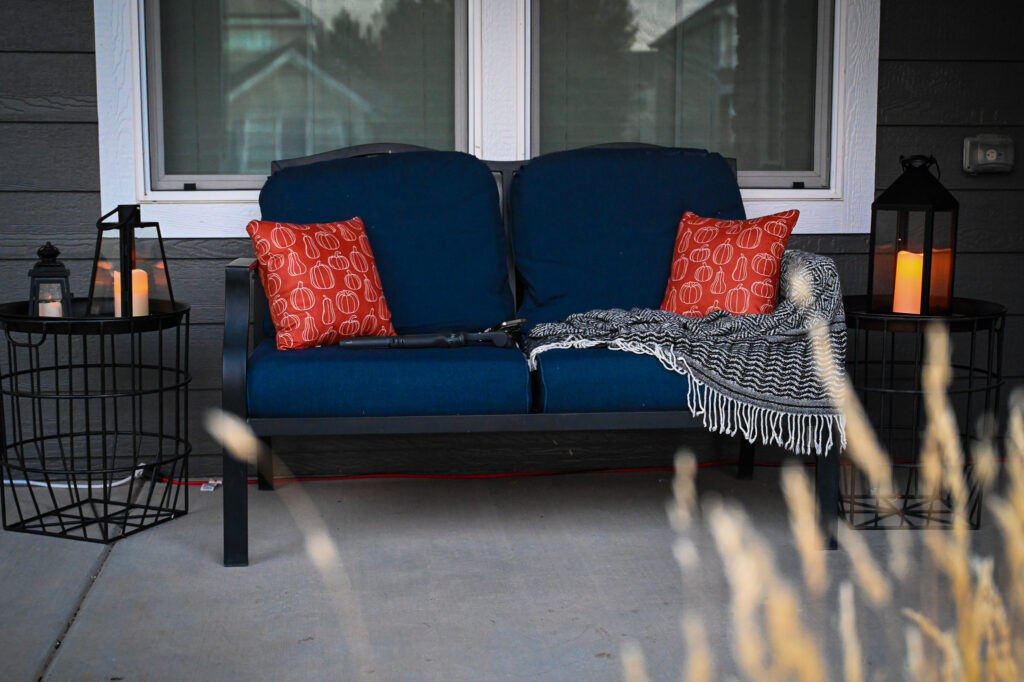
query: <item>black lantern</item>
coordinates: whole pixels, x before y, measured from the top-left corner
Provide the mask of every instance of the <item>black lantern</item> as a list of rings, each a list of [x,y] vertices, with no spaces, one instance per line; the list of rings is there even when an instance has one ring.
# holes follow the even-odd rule
[[[174,301],[159,224],[155,222],[141,222],[140,205],[120,205],[97,220],[98,233],[94,258],[88,305],[89,315],[121,317],[142,316],[161,310],[170,310]],[[103,222],[115,214],[115,221]]]
[[[953,288],[958,202],[929,169],[937,164],[934,157],[918,156],[899,159],[904,172],[873,202],[870,239],[871,258],[868,275],[868,298],[872,312],[890,312],[908,314],[945,314],[949,312],[953,298]]]
[[[61,252],[48,241],[44,246],[40,247],[37,252],[40,259],[29,272],[30,280],[30,291],[28,309],[29,315],[36,315],[44,317],[71,317],[72,297],[69,286],[69,271],[57,258]]]

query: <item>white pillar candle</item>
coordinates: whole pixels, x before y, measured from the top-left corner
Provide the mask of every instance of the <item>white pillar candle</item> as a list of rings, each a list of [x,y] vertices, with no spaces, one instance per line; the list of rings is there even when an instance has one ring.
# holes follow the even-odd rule
[[[149,314],[148,286],[148,275],[143,269],[132,269],[132,316],[145,316]],[[121,302],[121,274],[117,271],[113,271],[114,283],[114,317],[122,317]]]
[[[59,301],[43,301],[38,304],[38,315],[42,317],[62,317],[62,303]]]

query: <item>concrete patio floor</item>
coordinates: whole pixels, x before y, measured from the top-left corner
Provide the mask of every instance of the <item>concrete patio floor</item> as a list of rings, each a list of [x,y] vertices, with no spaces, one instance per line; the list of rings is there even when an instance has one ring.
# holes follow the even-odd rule
[[[3,680],[622,680],[620,646],[633,639],[643,648],[652,680],[677,680],[685,658],[679,623],[685,612],[700,617],[718,661],[717,678],[731,674],[730,593],[712,538],[703,526],[694,536],[701,562],[684,576],[672,555],[673,538],[664,508],[671,494],[669,473],[647,472],[472,480],[377,479],[300,483],[337,544],[351,595],[329,588],[305,551],[306,541],[278,494],[250,489],[250,567],[221,567],[221,490],[207,494],[192,488],[190,514],[108,546],[7,532],[0,533],[0,602]],[[773,546],[780,571],[799,583],[800,569],[778,483],[778,468],[758,468],[753,481],[735,481],[731,467],[700,469],[697,487],[702,498],[719,497],[740,502]],[[890,680],[902,677],[904,620],[895,604],[879,611],[857,600],[868,676],[883,671]],[[805,604],[805,618],[824,638],[826,657],[835,680],[841,678],[842,659],[834,608],[838,583],[850,575],[848,556],[842,551],[828,553],[830,588],[825,600]],[[924,549],[914,533],[914,578],[896,587],[898,604],[943,611],[943,601]],[[972,536],[977,553],[1000,549],[1001,538],[989,520]],[[885,532],[859,533],[883,558],[888,546]],[[367,648],[361,658],[352,643],[362,637]]]

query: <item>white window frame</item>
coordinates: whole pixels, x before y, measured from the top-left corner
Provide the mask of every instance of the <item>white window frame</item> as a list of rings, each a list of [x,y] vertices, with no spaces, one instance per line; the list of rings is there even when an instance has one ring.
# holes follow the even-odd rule
[[[160,221],[165,238],[244,238],[246,222],[259,217],[258,190],[153,191],[147,166],[149,134],[145,100],[141,0],[94,0],[101,201],[106,208],[121,203],[142,203],[145,219]],[[870,226],[870,205],[874,195],[879,23],[878,0],[835,0],[832,73],[830,187],[826,189],[746,189],[741,191],[748,216],[756,216],[796,208],[802,212],[796,233],[868,233]],[[479,158],[502,160],[529,158],[530,148],[530,0],[468,0],[467,27],[467,69],[468,149]]]

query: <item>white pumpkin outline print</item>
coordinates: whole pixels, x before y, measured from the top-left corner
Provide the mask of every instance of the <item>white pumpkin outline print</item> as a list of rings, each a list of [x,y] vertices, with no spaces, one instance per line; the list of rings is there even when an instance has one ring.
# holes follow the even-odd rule
[[[287,254],[287,272],[290,276],[295,277],[306,274],[308,269],[305,263],[294,250]]]
[[[746,255],[741,253],[737,259],[731,274],[731,279],[735,282],[742,282],[748,277],[748,259]]]
[[[720,295],[726,292],[728,288],[725,282],[725,277],[723,269],[720,267],[717,272],[714,280],[710,288],[711,293]]]
[[[760,244],[762,236],[762,231],[759,226],[753,225],[742,231],[737,239],[737,246],[742,249],[748,250],[757,248]]]
[[[350,267],[350,263],[348,259],[339,252],[333,252],[327,259],[327,265],[335,270],[342,271],[347,271]]]
[[[296,238],[295,234],[291,227],[277,222],[271,232],[271,240],[274,246],[280,249],[288,248],[295,244]]]
[[[750,290],[746,288],[742,283],[740,285],[730,290],[726,296],[726,308],[735,314],[741,314],[747,310],[750,302]]]
[[[771,279],[767,278],[755,282],[751,285],[751,292],[754,296],[763,300],[771,302],[775,300],[776,285]]]
[[[693,240],[699,244],[708,244],[716,240],[720,232],[720,228],[714,225],[704,225],[693,231]]]
[[[302,235],[304,248],[306,257],[311,260],[320,258],[320,250],[313,239],[308,235]]]
[[[336,311],[335,307],[328,296],[322,294],[322,299],[320,304],[321,310],[321,320],[322,324],[328,327],[333,327],[336,320]]]
[[[711,267],[706,263],[702,263],[694,272],[694,279],[702,283],[710,281],[714,275],[714,272]]]
[[[332,269],[322,262],[318,262],[310,268],[309,273],[310,284],[315,288],[321,290],[331,290],[336,288],[335,279]]]
[[[345,315],[353,315],[359,309],[359,297],[352,291],[347,289],[338,291],[335,296],[335,302],[338,309]]]
[[[270,253],[265,260],[265,267],[268,272],[274,273],[283,269],[286,263],[286,259],[284,255],[280,253]]]
[[[735,250],[731,242],[732,242],[731,238],[727,238],[725,242],[717,245],[713,252],[712,261],[715,265],[723,266],[731,261]]]
[[[267,258],[271,252],[271,243],[266,239],[255,234],[253,238],[254,242],[254,249],[258,258],[263,259]]]
[[[338,237],[330,232],[325,230],[319,230],[315,233],[314,237],[318,245],[323,249],[327,251],[336,251],[341,248],[341,243]]]
[[[682,254],[679,254],[676,258],[672,266],[671,281],[680,281],[684,279],[689,267],[689,258]]]

